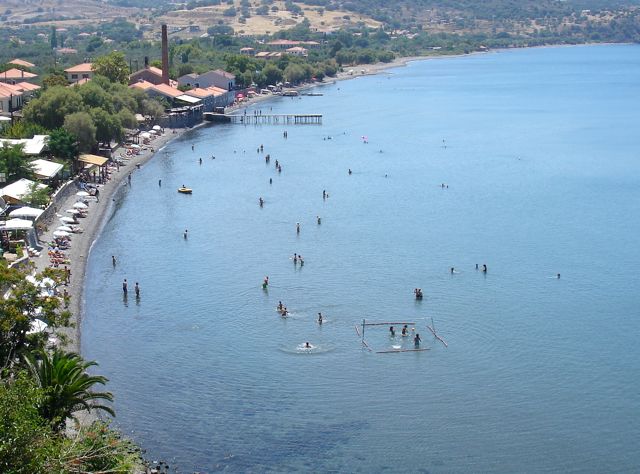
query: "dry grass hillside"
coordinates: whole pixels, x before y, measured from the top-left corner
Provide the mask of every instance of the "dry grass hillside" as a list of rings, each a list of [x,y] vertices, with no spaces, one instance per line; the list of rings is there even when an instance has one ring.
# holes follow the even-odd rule
[[[270,10],[266,16],[256,15],[256,10],[262,3],[258,0],[251,1],[250,15],[243,24],[241,21],[240,0],[235,0],[235,7],[238,14],[234,17],[226,16],[222,13],[229,8],[230,4],[198,8],[191,10],[176,10],[156,19],[154,23],[166,23],[171,26],[180,27],[199,27],[201,34],[206,32],[207,28],[222,22],[232,27],[236,33],[248,35],[268,34],[289,28],[301,22],[306,18],[310,23],[311,29],[323,32],[336,30],[342,27],[361,22],[371,27],[379,27],[380,23],[370,18],[344,11],[325,11],[321,8],[298,4],[302,9],[305,15],[298,15],[286,10],[284,1],[274,1],[273,6],[277,7],[277,11]],[[193,32],[183,31],[176,33],[181,36],[193,36]]]

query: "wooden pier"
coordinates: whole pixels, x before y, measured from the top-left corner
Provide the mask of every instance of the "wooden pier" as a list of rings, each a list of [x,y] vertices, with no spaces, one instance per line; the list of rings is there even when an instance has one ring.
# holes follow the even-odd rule
[[[220,114],[204,113],[204,119],[210,121],[249,125],[261,125],[265,124],[276,125],[317,125],[322,124],[322,114],[242,114]]]

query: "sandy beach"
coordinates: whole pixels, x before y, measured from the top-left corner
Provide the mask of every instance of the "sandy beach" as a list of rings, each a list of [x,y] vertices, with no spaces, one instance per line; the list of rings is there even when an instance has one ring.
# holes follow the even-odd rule
[[[103,225],[119,195],[118,190],[124,186],[128,186],[127,178],[131,173],[133,186],[135,183],[135,176],[137,168],[149,160],[171,140],[181,136],[187,129],[167,130],[163,135],[156,137],[144,151],[138,155],[133,155],[126,160],[124,166],[120,166],[119,170],[113,170],[108,181],[104,184],[98,185],[99,195],[99,202],[94,197],[89,198],[87,217],[79,219],[79,226],[84,232],[72,234],[70,248],[66,251],[66,255],[70,262],[67,266],[71,272],[70,282],[65,288],[70,296],[69,310],[72,314],[72,327],[62,331],[69,339],[66,349],[80,353],[81,340],[80,336],[83,300],[83,292],[85,269],[88,256],[93,244],[99,236]],[[47,230],[39,235],[40,241],[43,249],[39,257],[32,257],[37,272],[41,272],[50,265],[47,251],[49,242],[53,241],[53,233],[58,226],[62,225],[58,216],[71,216],[64,211],[73,207],[74,203],[79,199],[74,192],[54,204],[56,211],[48,220],[38,224],[46,226]],[[119,147],[114,152],[114,156],[118,156],[126,149]],[[64,268],[63,264],[58,268]]]

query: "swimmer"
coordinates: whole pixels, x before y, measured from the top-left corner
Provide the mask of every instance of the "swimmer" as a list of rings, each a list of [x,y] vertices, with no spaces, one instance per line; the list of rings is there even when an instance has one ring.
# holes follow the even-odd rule
[[[327,190],[323,190],[323,199],[326,199],[327,194],[326,191]]]
[[[199,164],[202,165],[202,161],[203,161],[201,157],[199,160]]]
[[[317,217],[317,224],[320,225],[321,223],[321,219],[318,215]]]
[[[272,182],[272,178],[269,179],[269,183],[271,186]]]
[[[269,281],[269,277],[267,276],[266,275],[263,281],[263,289],[266,289],[268,287]]]
[[[311,349],[312,347],[309,342],[306,342],[305,345],[305,349]]]
[[[264,201],[262,197],[260,197],[259,200],[259,206],[262,207],[263,207],[264,203]]]
[[[408,328],[406,324],[405,324],[402,329],[402,336],[404,337],[408,336]]]
[[[279,312],[280,311],[283,309],[283,305],[281,301],[280,300],[277,308]]]
[[[192,144],[192,151],[194,151],[195,146],[196,145]]]
[[[112,255],[112,264],[114,268],[116,265],[116,260],[115,256]]]
[[[184,240],[185,238],[185,241],[188,237],[188,231],[186,228],[183,235]]]
[[[478,270],[479,268],[479,266],[476,262],[475,267],[475,269]]]
[[[298,235],[300,232],[300,223],[297,223],[296,226],[296,231]]]
[[[323,317],[320,311],[318,314],[318,324],[321,325],[322,325],[323,321]]]
[[[451,267],[450,272],[452,274],[454,274],[455,270],[454,267]]]
[[[559,272],[557,275],[557,279],[560,279],[561,278],[561,274]]]
[[[414,338],[414,345],[416,348],[420,346],[421,339],[419,334],[417,332]]]
[[[304,266],[304,261],[301,255],[298,256],[300,263],[301,264],[299,265]]]
[[[352,171],[349,167],[348,172],[349,173],[347,174],[352,175]]]
[[[482,272],[485,273],[487,273],[487,265],[485,264],[483,264]]]
[[[162,181],[163,180],[159,179],[158,184],[159,187],[161,187],[162,183]]]
[[[294,253],[293,261],[295,265],[296,263],[297,265],[298,257],[297,253]]]
[[[393,326],[390,326],[389,329],[390,337],[395,337],[395,330]]]

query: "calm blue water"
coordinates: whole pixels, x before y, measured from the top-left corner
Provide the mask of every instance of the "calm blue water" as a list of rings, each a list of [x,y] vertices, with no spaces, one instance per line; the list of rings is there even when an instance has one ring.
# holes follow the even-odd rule
[[[636,341],[640,332],[640,245],[640,163],[637,128],[640,121],[640,46],[621,45],[526,50],[414,63],[385,75],[361,78],[321,88],[325,96],[275,100],[258,106],[265,112],[324,113],[323,126],[219,126],[202,128],[171,144],[134,175],[90,256],[83,333],[83,356],[97,360],[116,397],[117,423],[155,458],[167,459],[183,472],[636,472],[640,470],[640,350]],[[381,354],[364,351],[354,328],[364,317],[373,321],[412,321],[430,352]],[[411,344],[389,338],[385,326],[366,329],[365,338],[374,351]],[[122,301],[122,278],[141,282],[142,299]],[[432,316],[448,348],[433,340],[425,326]],[[285,321],[274,311],[279,299],[294,313]],[[304,268],[289,260],[294,251],[305,256]],[[182,183],[195,189],[190,197],[175,192]],[[297,349],[307,340],[317,347],[311,354]],[[425,299],[416,303],[411,290],[423,287]],[[266,274],[272,283],[267,293],[259,287]],[[475,263],[488,265],[488,274],[475,271]],[[327,318],[321,327],[315,322],[318,310]],[[274,159],[281,161],[282,174],[275,173]],[[114,270],[111,255],[120,259]]]

